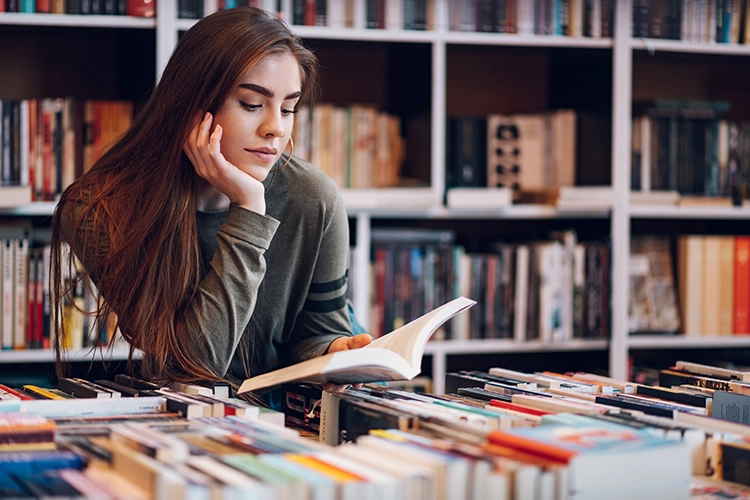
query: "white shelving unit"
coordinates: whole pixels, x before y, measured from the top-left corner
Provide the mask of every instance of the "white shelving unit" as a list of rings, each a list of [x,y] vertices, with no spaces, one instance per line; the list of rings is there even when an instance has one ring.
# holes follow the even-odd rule
[[[629,336],[627,331],[629,258],[632,221],[638,219],[705,219],[744,220],[750,218],[750,208],[718,207],[642,206],[629,204],[631,157],[631,106],[633,86],[634,55],[637,51],[658,54],[666,52],[728,56],[750,57],[750,46],[742,45],[682,43],[678,41],[631,39],[631,0],[618,0],[615,4],[615,36],[611,39],[600,39],[452,32],[447,30],[448,0],[435,0],[435,31],[371,30],[360,28],[331,28],[292,26],[293,31],[303,38],[349,42],[379,42],[429,45],[431,72],[430,187],[425,189],[428,202],[413,206],[349,206],[349,214],[355,223],[358,268],[351,270],[357,287],[355,305],[364,324],[368,324],[370,275],[365,263],[369,260],[370,230],[374,221],[380,219],[436,219],[531,220],[577,219],[582,220],[606,219],[610,221],[612,249],[611,339],[600,341],[580,341],[561,344],[525,344],[503,341],[431,342],[426,353],[432,357],[433,373],[439,393],[449,356],[459,354],[601,350],[608,350],[610,375],[617,378],[626,378],[628,373],[628,357],[631,350],[654,349],[728,347],[750,347],[750,339],[725,336],[700,338]],[[611,210],[564,212],[549,206],[531,205],[515,206],[500,210],[449,210],[441,204],[445,183],[445,155],[447,103],[448,50],[457,46],[483,46],[523,48],[558,48],[609,52],[612,58],[612,149],[611,164],[601,168],[611,168],[614,197]],[[158,79],[178,39],[179,32],[189,29],[197,21],[177,19],[175,0],[157,0],[158,19],[144,19],[113,16],[95,16],[0,14],[0,25],[33,26],[131,28],[154,29],[156,34],[156,74]],[[52,214],[53,203],[40,203],[21,207],[0,209],[2,216],[42,216]],[[0,352],[0,362],[18,359],[51,360],[50,353],[28,353]],[[383,190],[383,197],[397,198],[401,193],[397,190]],[[292,2],[285,0],[282,4],[289,13]],[[364,0],[357,0],[358,9],[363,9]]]

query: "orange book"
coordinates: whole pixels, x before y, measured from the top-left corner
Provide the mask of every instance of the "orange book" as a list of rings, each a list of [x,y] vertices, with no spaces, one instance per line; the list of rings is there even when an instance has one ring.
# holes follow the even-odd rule
[[[544,458],[560,462],[567,463],[579,454],[574,451],[566,449],[546,443],[542,441],[528,438],[523,436],[502,431],[493,431],[488,434],[487,438],[489,443],[510,448]]]
[[[734,313],[733,334],[750,334],[750,236],[736,236],[735,241],[734,270]]]
[[[287,459],[323,474],[333,479],[338,483],[351,482],[362,482],[366,479],[334,466],[324,461],[312,456],[290,453],[282,455]]]

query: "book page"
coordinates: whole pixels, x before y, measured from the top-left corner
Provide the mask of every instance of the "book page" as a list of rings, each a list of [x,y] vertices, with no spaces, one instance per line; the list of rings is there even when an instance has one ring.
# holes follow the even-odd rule
[[[421,359],[428,341],[431,336],[441,325],[460,312],[474,305],[476,301],[463,297],[459,297],[433,310],[403,326],[375,340],[363,349],[383,348],[394,352],[402,357],[416,370],[421,370]]]
[[[407,380],[416,376],[413,369],[398,354],[382,349],[373,349],[366,351],[362,349],[355,349],[327,354],[251,378],[245,380],[237,392],[242,393],[279,385],[283,383],[299,381],[318,383],[330,382],[341,385],[359,383],[395,380]]]

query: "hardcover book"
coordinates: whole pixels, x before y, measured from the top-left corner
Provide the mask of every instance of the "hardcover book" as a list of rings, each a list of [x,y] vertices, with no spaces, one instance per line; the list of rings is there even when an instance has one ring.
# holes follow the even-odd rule
[[[421,360],[428,340],[437,329],[450,318],[474,305],[476,301],[460,296],[382,337],[378,338],[364,348],[331,353],[245,380],[238,391],[240,393],[262,389],[288,382],[301,381],[321,383],[332,382],[338,384],[344,384],[398,380],[410,380],[417,376],[421,369]]]

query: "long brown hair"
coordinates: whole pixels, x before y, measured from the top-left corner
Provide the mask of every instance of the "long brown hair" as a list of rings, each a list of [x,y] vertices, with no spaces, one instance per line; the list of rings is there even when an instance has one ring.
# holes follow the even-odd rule
[[[290,53],[299,61],[303,94],[299,104],[309,104],[316,89],[317,63],[314,55],[292,34],[284,23],[259,8],[243,7],[218,12],[201,20],[182,36],[151,96],[124,136],[62,194],[52,220],[51,291],[54,317],[62,318],[63,302],[70,298],[73,286],[64,284],[64,272],[71,264],[72,255],[89,258],[81,279],[90,276],[96,285],[100,305],[95,313],[96,323],[103,326],[114,313],[121,333],[130,345],[129,370],[135,348],[149,354],[149,376],[173,380],[214,379],[225,375],[212,372],[187,332],[184,316],[191,301],[195,299],[201,276],[196,224],[195,171],[182,149],[191,129],[207,110],[215,114],[246,71],[264,56],[273,53]],[[58,376],[65,372],[60,351],[67,333],[62,321],[57,321],[53,343],[56,355]],[[63,247],[66,238],[73,252],[68,257]],[[61,219],[69,221],[64,237]]]

